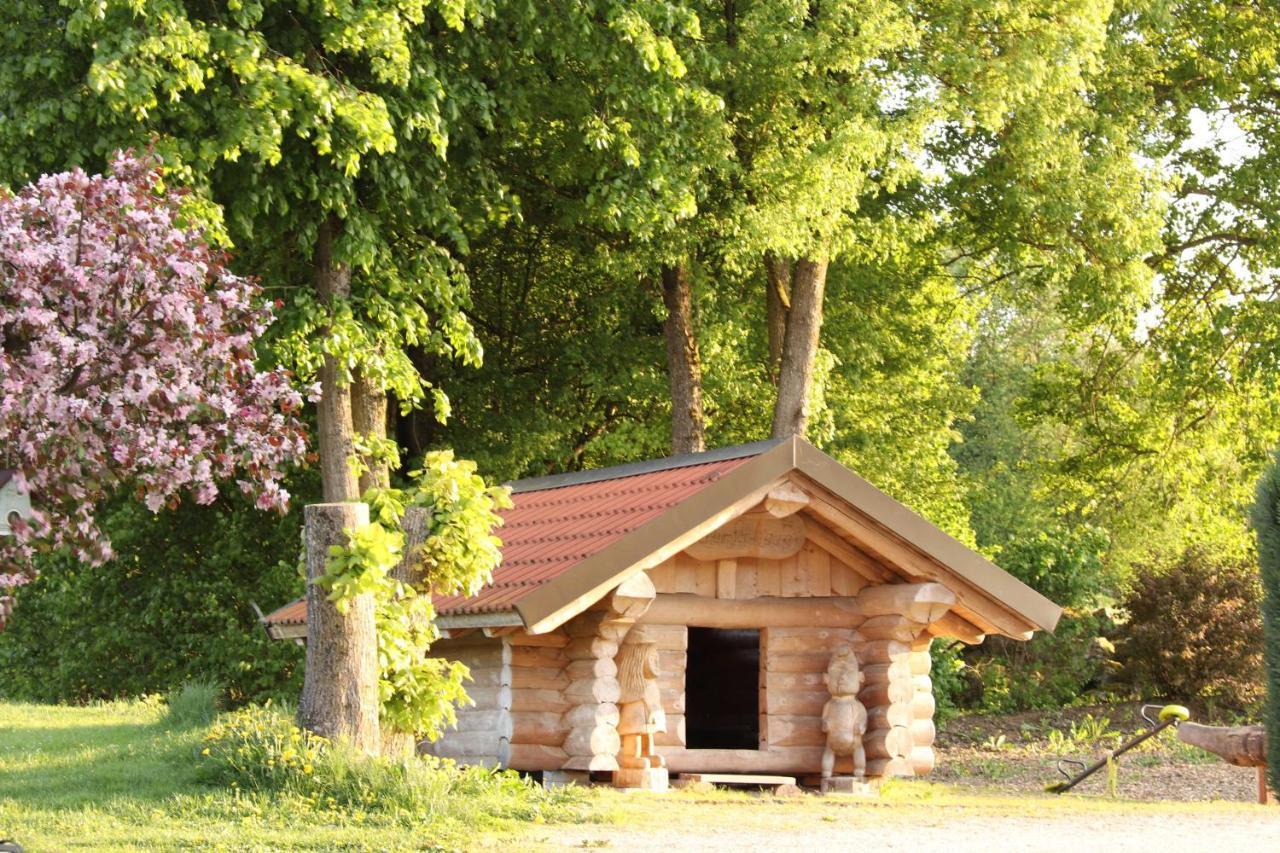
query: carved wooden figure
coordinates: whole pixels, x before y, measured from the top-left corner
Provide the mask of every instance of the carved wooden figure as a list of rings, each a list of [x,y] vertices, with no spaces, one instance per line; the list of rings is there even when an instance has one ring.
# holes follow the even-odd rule
[[[617,660],[620,695],[618,700],[619,718],[617,729],[621,742],[619,761],[620,770],[615,772],[614,784],[620,787],[666,788],[667,777],[665,760],[654,750],[654,734],[666,731],[666,721],[657,680],[659,674],[657,644],[642,627],[637,626],[629,632],[620,648]]]
[[[832,778],[836,757],[841,756],[852,756],[854,776],[860,779],[865,776],[866,759],[863,741],[867,726],[867,712],[857,695],[865,679],[850,646],[842,643],[834,651],[823,679],[832,697],[825,704],[822,714],[822,731],[826,733],[826,745],[822,760],[822,778]]]

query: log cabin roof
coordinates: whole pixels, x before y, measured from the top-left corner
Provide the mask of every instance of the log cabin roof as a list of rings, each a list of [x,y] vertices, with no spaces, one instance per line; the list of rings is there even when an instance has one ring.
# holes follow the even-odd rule
[[[887,569],[886,580],[935,580],[958,592],[958,612],[994,632],[1025,639],[1035,629],[1053,630],[1062,611],[1057,606],[802,439],[789,438],[583,472],[511,482],[513,507],[502,512],[503,559],[493,578],[477,595],[440,597],[435,602],[443,627],[522,625],[535,633],[551,630],[588,607],[632,574],[651,568],[760,502],[772,488],[789,481],[815,497],[806,514],[846,546],[861,551]],[[297,599],[263,618],[272,636],[299,635],[282,627],[305,625],[305,599]]]

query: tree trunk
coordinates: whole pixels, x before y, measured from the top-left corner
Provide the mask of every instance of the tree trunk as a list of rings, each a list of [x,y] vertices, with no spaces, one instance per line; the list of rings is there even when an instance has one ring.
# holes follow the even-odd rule
[[[1209,726],[1185,722],[1178,725],[1177,733],[1180,740],[1219,756],[1229,764],[1245,767],[1265,766],[1267,762],[1267,739],[1263,725],[1227,727]]]
[[[672,402],[672,451],[677,454],[704,451],[704,424],[701,391],[701,372],[700,355],[693,325],[691,288],[687,269],[682,263],[674,266],[665,266],[662,271],[662,291],[667,313],[664,328]]]
[[[401,528],[404,538],[404,542],[401,561],[390,571],[393,577],[423,594],[428,593],[416,553],[425,540],[428,532],[429,511],[421,507],[408,507],[401,520]],[[417,738],[415,734],[388,729],[382,733],[383,755],[403,762],[417,755]]]
[[[768,358],[767,373],[771,382],[776,386],[778,382],[778,371],[784,343],[792,286],[792,267],[790,262],[779,258],[772,253],[766,253],[764,260],[767,281],[766,294],[767,312]]]
[[[828,263],[826,259],[803,258],[797,261],[794,268],[790,309],[787,313],[786,329],[778,375],[778,391],[773,417],[772,436],[776,438],[805,434],[809,413],[809,399],[822,319],[825,284]]]
[[[354,455],[351,389],[343,374],[337,358],[326,354],[320,372],[321,398],[318,407],[318,431],[320,464],[324,500],[331,502],[358,500],[359,485],[349,461]],[[322,301],[328,303],[337,298],[344,298],[350,295],[351,272],[349,266],[335,262],[332,256],[333,241],[341,231],[341,222],[332,216],[319,225],[315,261],[316,289]]]
[[[305,509],[307,588],[307,638],[305,678],[298,713],[303,726],[326,737],[347,740],[355,749],[375,756],[381,749],[378,686],[379,675],[373,595],[365,593],[350,600],[346,614],[340,612],[315,581],[325,573],[330,545],[346,545],[346,531],[368,523],[368,505],[357,503],[310,504]]]
[[[388,426],[388,398],[386,392],[358,371],[353,378],[351,390],[352,417],[354,434],[365,440],[386,438]],[[390,484],[390,471],[386,462],[365,455],[362,459],[365,470],[359,475],[358,486],[361,495],[371,488],[387,488]]]

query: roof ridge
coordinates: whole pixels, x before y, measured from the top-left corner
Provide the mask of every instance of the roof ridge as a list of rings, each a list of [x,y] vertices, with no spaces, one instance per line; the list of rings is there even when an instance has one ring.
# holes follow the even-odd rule
[[[514,494],[547,490],[624,478],[643,474],[732,460],[759,455],[788,439],[781,438],[736,445],[695,453],[680,454],[658,459],[582,471],[527,478],[506,483]]]

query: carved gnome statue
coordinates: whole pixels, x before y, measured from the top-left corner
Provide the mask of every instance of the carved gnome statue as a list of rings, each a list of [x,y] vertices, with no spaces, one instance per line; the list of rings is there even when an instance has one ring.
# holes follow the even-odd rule
[[[621,741],[619,763],[621,770],[615,773],[615,785],[622,787],[666,787],[665,760],[654,751],[653,734],[666,731],[666,722],[656,679],[658,675],[658,656],[656,644],[644,631],[643,627],[637,626],[628,633],[619,651],[617,663],[620,688],[618,733]]]
[[[832,778],[836,756],[852,756],[854,777],[860,779],[865,776],[865,754],[863,739],[867,726],[867,712],[857,695],[865,679],[850,646],[843,643],[835,649],[823,679],[832,697],[825,704],[822,715],[822,730],[828,735],[822,761],[822,778]]]

